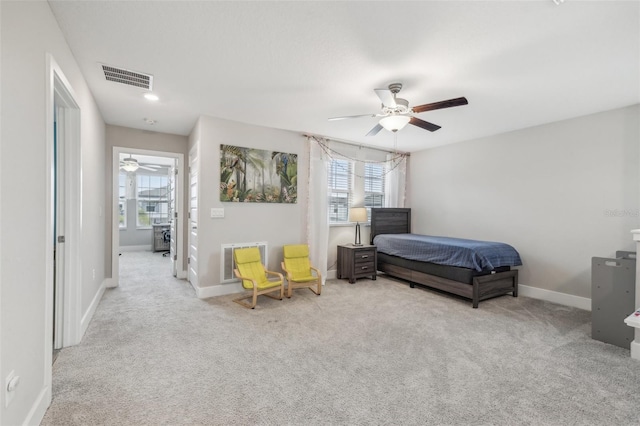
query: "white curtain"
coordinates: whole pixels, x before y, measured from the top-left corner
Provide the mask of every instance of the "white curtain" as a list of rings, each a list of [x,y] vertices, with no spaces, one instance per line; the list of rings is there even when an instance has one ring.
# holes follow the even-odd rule
[[[327,180],[328,160],[325,153],[314,139],[308,136],[307,141],[309,152],[309,181],[308,198],[307,231],[307,240],[309,244],[311,261],[320,271],[322,275],[324,285],[327,273],[329,229],[328,216],[328,189]]]
[[[385,177],[385,207],[392,207],[401,208],[405,206],[406,178],[407,162],[409,157],[406,155],[399,156],[399,154],[389,153],[386,158],[387,160],[387,167],[391,168],[390,172],[387,173]]]

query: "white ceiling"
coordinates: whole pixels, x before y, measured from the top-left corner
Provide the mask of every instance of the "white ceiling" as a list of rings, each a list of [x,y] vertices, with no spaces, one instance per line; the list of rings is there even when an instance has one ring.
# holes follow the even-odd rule
[[[108,124],[186,135],[190,133],[198,116],[204,115],[319,135],[381,147],[393,146],[393,134],[384,130],[374,137],[364,136],[377,122],[371,117],[328,122],[329,117],[379,112],[380,102],[373,90],[397,81],[405,85],[400,95],[413,106],[463,96],[467,97],[469,105],[415,115],[443,127],[432,133],[410,125],[398,132],[397,149],[413,151],[640,103],[640,1],[566,1],[558,6],[551,0],[523,1],[417,1],[335,2],[321,1],[243,2],[199,1],[64,1],[50,1],[50,5]],[[106,81],[100,68],[102,63],[153,75],[158,102],[152,103],[141,97],[145,90]],[[145,123],[144,118],[158,120],[153,127]]]

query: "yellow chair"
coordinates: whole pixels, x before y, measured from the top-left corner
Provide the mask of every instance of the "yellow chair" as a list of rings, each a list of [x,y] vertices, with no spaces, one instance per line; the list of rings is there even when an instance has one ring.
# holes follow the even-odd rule
[[[307,245],[301,245],[285,245],[283,250],[284,252],[284,260],[281,265],[287,276],[288,286],[287,297],[291,298],[293,288],[307,288],[317,295],[321,295],[322,281],[321,272],[310,264],[309,255],[309,249]],[[316,290],[312,289],[316,286]]]
[[[242,284],[245,289],[252,291],[252,294],[234,300],[234,302],[251,309],[255,308],[258,295],[264,295],[281,301],[284,295],[283,275],[279,273],[266,270],[262,263],[259,249],[256,247],[237,249],[233,252],[237,268],[234,270],[235,276],[242,280]],[[268,275],[278,276],[278,280],[272,280],[268,279]],[[276,297],[268,293],[276,292],[280,291],[280,297]],[[249,304],[243,301],[252,297],[252,303]]]

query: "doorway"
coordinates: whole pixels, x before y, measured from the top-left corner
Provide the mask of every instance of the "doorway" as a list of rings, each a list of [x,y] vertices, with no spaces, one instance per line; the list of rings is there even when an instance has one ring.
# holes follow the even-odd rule
[[[80,254],[81,216],[81,176],[80,111],[73,89],[52,56],[47,54],[46,115],[46,194],[47,200],[45,214],[46,222],[45,226],[46,238],[49,242],[46,259],[45,328],[45,364],[50,367],[53,362],[54,351],[79,343],[81,332],[80,280],[82,268],[82,258]],[[51,370],[47,367],[47,380],[45,384],[49,389],[51,382]]]
[[[112,272],[111,288],[120,284],[119,256],[128,251],[150,251],[166,257],[171,265],[167,272],[178,278],[184,278],[183,263],[183,231],[184,201],[183,154],[121,147],[113,147],[113,175]]]

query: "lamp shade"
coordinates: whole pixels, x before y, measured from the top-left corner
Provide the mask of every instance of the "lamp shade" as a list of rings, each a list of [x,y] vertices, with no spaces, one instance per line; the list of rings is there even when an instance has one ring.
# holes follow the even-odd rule
[[[409,122],[411,118],[405,115],[390,115],[380,120],[379,124],[389,131],[395,132],[405,127]]]
[[[349,221],[352,222],[366,222],[368,221],[368,217],[366,208],[362,207],[356,207],[354,208],[350,208],[349,213]]]

